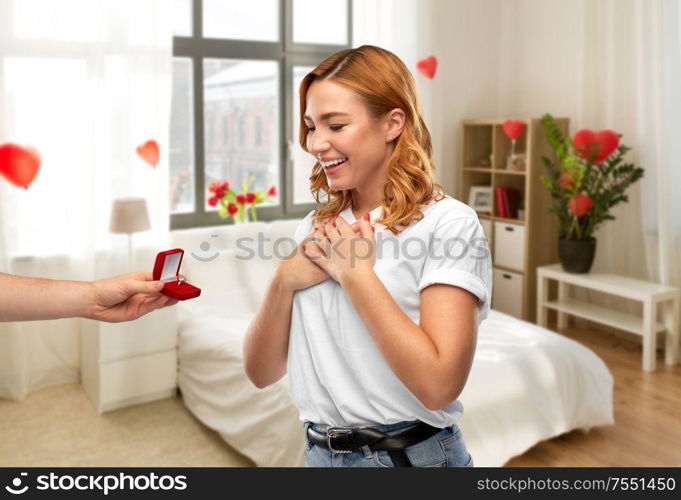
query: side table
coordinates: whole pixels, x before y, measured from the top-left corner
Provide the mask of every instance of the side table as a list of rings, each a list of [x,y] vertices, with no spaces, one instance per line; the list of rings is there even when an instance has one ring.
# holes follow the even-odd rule
[[[537,267],[537,324],[546,328],[548,321],[548,310],[552,309],[558,312],[558,329],[566,327],[569,314],[639,335],[643,337],[642,365],[644,371],[654,371],[656,363],[656,341],[658,332],[665,332],[665,360],[668,365],[679,364],[679,323],[681,303],[681,291],[676,287],[610,274],[592,273],[580,274],[564,272],[560,264]],[[633,315],[602,306],[584,302],[569,297],[569,286],[575,286],[593,290],[641,302],[643,306],[643,317]],[[549,300],[549,280],[555,280],[558,284],[558,296],[556,300]],[[658,307],[662,308],[661,321],[658,321]]]

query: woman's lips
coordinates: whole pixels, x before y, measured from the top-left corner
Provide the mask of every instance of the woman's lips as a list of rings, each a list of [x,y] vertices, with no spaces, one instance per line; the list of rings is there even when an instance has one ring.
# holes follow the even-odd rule
[[[333,175],[337,172],[347,164],[347,160],[342,163],[341,164],[326,168],[325,171],[326,175]]]

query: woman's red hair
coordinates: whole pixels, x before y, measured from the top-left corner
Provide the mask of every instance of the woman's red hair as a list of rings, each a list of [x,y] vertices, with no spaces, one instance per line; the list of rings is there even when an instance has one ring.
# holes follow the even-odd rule
[[[380,47],[365,45],[357,48],[344,50],[331,55],[304,77],[300,85],[300,146],[307,152],[307,137],[309,131],[304,119],[307,91],[314,80],[328,80],[344,86],[359,95],[367,105],[370,115],[377,120],[396,107],[405,112],[405,124],[402,132],[396,140],[394,150],[389,160],[388,178],[383,190],[383,218],[377,220],[394,234],[398,234],[413,222],[420,220],[423,216],[420,209],[434,199],[439,200],[445,197],[445,190],[434,181],[434,166],[431,138],[424,120],[413,77],[407,67],[396,55]],[[333,191],[329,186],[322,166],[316,161],[310,177],[312,194],[319,206],[314,215],[314,223],[318,224],[339,213],[352,204],[352,191]],[[320,190],[328,194],[325,202],[320,202]]]

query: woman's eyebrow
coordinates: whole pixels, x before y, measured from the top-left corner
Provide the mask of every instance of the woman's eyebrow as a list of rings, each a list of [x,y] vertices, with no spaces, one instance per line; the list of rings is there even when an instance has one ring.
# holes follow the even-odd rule
[[[347,113],[346,113],[338,111],[332,111],[321,115],[320,120],[322,121],[326,120],[331,117],[340,115],[343,116],[351,116]],[[312,121],[311,117],[307,115],[304,115],[304,119],[306,119]]]

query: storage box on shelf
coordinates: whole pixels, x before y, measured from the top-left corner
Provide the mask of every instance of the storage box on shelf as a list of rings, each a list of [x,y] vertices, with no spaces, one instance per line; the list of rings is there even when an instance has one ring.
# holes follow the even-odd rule
[[[503,119],[463,120],[461,125],[460,182],[459,199],[467,203],[471,186],[485,186],[491,188],[492,207],[489,213],[477,213],[490,244],[494,269],[493,308],[528,321],[535,321],[536,281],[536,268],[541,265],[550,264],[558,261],[558,220],[546,209],[551,203],[550,195],[539,179],[545,172],[542,155],[555,161],[555,154],[546,140],[543,125],[539,118],[524,119],[525,127],[522,135],[516,142],[514,151],[515,155],[524,155],[525,166],[523,171],[507,169],[507,162],[513,146],[503,130]],[[522,218],[501,217],[495,191],[496,187],[511,188],[519,192],[524,205]],[[569,133],[569,118],[556,118],[555,122],[565,136]]]

